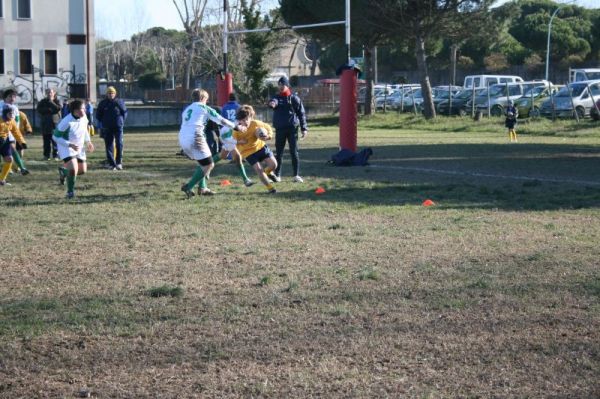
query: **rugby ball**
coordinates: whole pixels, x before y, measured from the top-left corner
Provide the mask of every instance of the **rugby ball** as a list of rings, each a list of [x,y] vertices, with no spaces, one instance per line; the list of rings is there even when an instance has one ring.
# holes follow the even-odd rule
[[[268,132],[263,128],[257,128],[255,132],[256,137],[259,139],[264,140],[268,138]]]

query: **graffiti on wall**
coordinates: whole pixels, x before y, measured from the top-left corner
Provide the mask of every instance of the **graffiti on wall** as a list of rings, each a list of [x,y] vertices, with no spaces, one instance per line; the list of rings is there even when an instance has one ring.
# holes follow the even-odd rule
[[[45,97],[45,90],[50,88],[56,90],[58,98],[62,100],[71,98],[72,84],[85,84],[87,80],[86,73],[75,74],[73,71],[60,69],[58,75],[45,75],[41,73],[38,68],[34,68],[34,74],[22,75],[15,74],[13,71],[8,71],[7,74],[9,84],[5,89],[10,87],[16,90],[18,94],[17,103],[21,105],[33,103],[34,97],[36,102]]]

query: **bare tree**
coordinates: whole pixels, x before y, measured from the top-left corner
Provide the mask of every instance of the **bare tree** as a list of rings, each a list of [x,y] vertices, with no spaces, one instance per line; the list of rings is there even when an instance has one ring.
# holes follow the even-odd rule
[[[195,44],[200,32],[202,25],[206,8],[209,0],[172,0],[177,10],[185,31],[188,37],[188,43],[186,47],[187,51],[187,57],[185,70],[184,85],[186,89],[190,89],[190,83],[192,68],[192,64],[194,60]]]

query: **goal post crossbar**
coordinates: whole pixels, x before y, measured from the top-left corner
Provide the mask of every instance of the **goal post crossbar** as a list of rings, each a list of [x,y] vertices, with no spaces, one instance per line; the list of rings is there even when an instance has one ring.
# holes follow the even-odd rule
[[[320,23],[300,25],[265,28],[253,29],[243,30],[227,31],[227,34],[240,34],[245,33],[264,32],[286,30],[292,30],[308,28],[335,25],[345,24],[347,22],[344,20],[340,21],[336,21]]]

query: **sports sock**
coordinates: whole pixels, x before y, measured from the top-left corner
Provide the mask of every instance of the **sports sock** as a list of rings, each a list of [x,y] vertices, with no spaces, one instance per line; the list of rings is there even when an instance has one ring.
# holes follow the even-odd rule
[[[74,192],[75,183],[76,179],[76,176],[69,173],[67,176],[66,181],[67,179],[67,192]]]
[[[187,186],[188,189],[193,189],[193,188],[200,180],[204,179],[204,173],[201,166],[197,166],[192,177],[188,182],[186,186]]]
[[[0,174],[0,180],[5,181],[9,173],[12,166],[12,161],[10,162],[4,162]]]
[[[273,171],[273,168],[269,167],[266,167],[264,170],[265,174],[268,175]]]
[[[215,164],[216,163],[220,161],[221,159],[220,155],[221,154],[217,153],[212,156],[212,159]]]
[[[273,189],[274,187],[272,183],[270,183],[265,186],[268,191],[269,189],[269,191]]]
[[[199,183],[199,187],[202,191],[203,190],[207,188],[207,183],[206,178],[203,177],[200,181]]]
[[[248,177],[243,163],[242,162],[239,166],[238,164],[238,170],[240,175],[243,179],[245,181],[249,180],[249,177]]]
[[[16,164],[21,170],[25,170],[26,169],[21,157],[20,158],[19,152],[13,149],[12,151],[12,155],[14,160]]]

